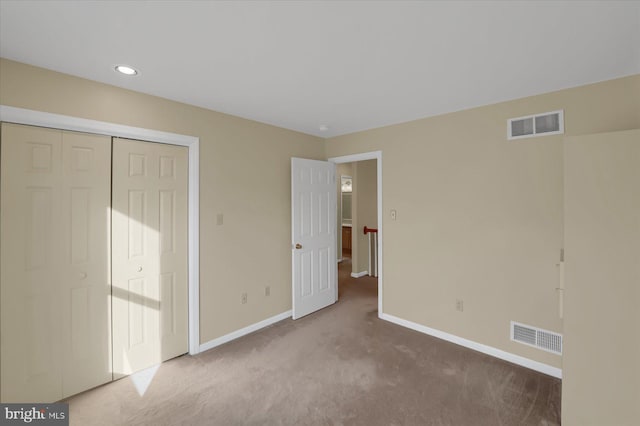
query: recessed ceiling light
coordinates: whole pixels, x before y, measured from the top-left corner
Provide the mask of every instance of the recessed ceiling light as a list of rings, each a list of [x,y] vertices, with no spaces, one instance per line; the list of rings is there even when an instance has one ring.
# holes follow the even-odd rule
[[[320,126],[319,124],[319,130],[324,132],[325,131],[329,130],[329,126],[325,124],[321,124]]]
[[[139,74],[137,70],[129,66],[125,65],[117,65],[116,67],[115,65],[115,70],[123,74],[131,76]]]

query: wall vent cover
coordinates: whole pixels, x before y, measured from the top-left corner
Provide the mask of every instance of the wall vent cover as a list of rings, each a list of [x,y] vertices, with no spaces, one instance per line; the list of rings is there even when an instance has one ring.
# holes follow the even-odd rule
[[[557,333],[511,321],[511,340],[530,346],[560,355],[562,354],[562,335]]]
[[[511,140],[531,137],[551,135],[564,133],[564,123],[563,110],[556,111],[528,116],[509,119],[507,125],[507,137]]]

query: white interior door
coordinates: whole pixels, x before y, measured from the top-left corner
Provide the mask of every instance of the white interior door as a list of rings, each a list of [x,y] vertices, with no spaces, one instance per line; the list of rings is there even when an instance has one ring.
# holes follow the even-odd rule
[[[336,197],[335,164],[327,162],[296,158],[292,159],[292,317],[297,319],[336,302],[337,298],[336,218]]]
[[[51,402],[111,380],[109,342],[108,211],[110,200],[110,138],[50,129],[2,123],[1,254],[1,402]]]
[[[119,377],[138,371],[187,352],[188,348],[187,203],[188,149],[184,147],[114,138],[113,143],[112,233],[113,359],[114,376]]]

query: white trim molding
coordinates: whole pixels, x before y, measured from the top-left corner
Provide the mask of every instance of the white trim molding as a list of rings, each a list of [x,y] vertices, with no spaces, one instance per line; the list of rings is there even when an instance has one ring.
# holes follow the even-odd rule
[[[368,152],[329,158],[328,161],[338,164],[362,161],[375,159],[377,166],[377,200],[378,244],[378,257],[377,261],[378,271],[378,316],[382,319],[383,311],[383,242],[384,238],[383,227],[383,197],[382,184],[383,180],[382,171],[382,151],[372,151]],[[356,273],[357,276],[363,272]],[[352,272],[352,276],[356,277]]]
[[[229,342],[278,322],[292,317],[292,310],[290,310],[274,316],[227,334],[207,342],[200,345],[199,349],[200,353]]]
[[[351,273],[351,277],[356,278],[358,278],[369,275],[368,274],[368,271],[363,271],[359,272],[356,273],[354,272]]]
[[[189,282],[188,286],[189,306],[189,353],[193,355],[198,353],[200,348],[199,317],[199,138],[197,137],[111,123],[14,107],[4,105],[0,105],[0,122],[5,122],[97,134],[115,137],[120,137],[188,147],[189,151],[188,224],[188,252]]]
[[[380,318],[398,325],[429,335],[500,359],[501,359],[542,373],[562,380],[562,370],[558,368],[495,348],[444,332],[387,314],[381,314]]]
[[[145,141],[185,146],[190,146],[199,141],[197,137],[135,127],[63,115],[0,105],[0,121],[66,130],[126,138],[135,138]]]

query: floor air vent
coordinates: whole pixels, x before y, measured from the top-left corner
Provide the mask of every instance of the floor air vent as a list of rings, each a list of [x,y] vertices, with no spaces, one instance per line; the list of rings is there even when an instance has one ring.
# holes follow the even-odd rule
[[[562,335],[553,332],[511,321],[511,340],[535,347],[546,351],[560,355],[562,354]]]

